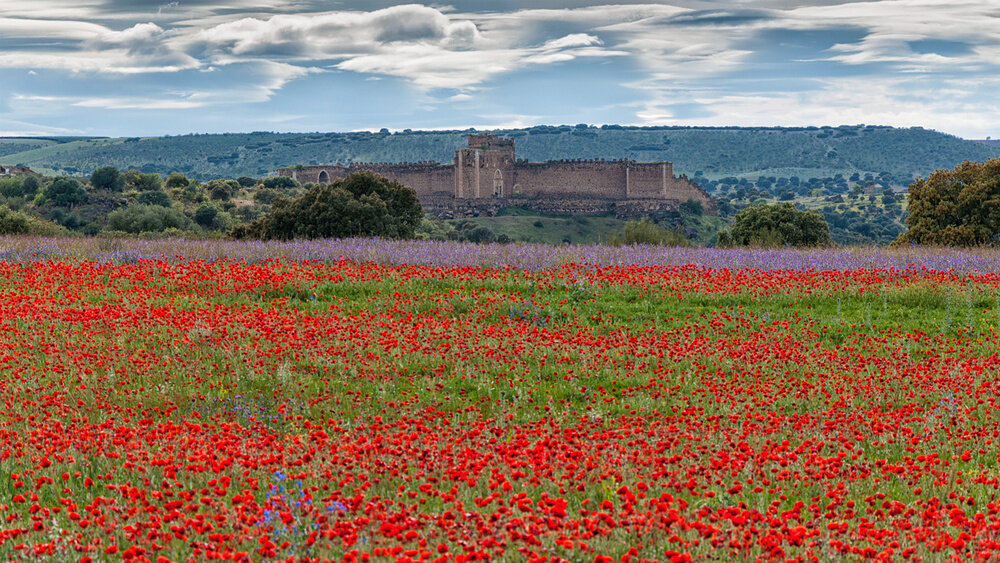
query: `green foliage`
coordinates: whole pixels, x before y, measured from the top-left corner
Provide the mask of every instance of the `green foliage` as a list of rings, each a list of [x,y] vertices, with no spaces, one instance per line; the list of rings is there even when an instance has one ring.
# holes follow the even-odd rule
[[[279,193],[273,189],[262,187],[254,191],[253,199],[255,203],[267,205],[270,204],[279,197]]]
[[[165,183],[165,187],[169,189],[172,188],[184,188],[188,186],[191,182],[184,174],[179,172],[175,172],[170,175],[167,179]]]
[[[22,182],[22,191],[24,197],[34,197],[37,193],[40,186],[40,180],[35,176],[26,176]]]
[[[313,186],[303,196],[290,200],[275,199],[270,215],[248,225],[239,226],[232,234],[235,238],[290,239],[338,238],[357,236],[376,236],[388,238],[412,238],[424,213],[413,189],[369,171],[359,171],[333,183]]]
[[[1000,244],[1000,159],[993,159],[980,163],[966,161],[951,170],[938,170],[925,179],[919,179],[909,186],[909,215],[906,220],[908,230],[898,238],[898,244],[919,244],[956,246],[995,245]]]
[[[203,203],[197,208],[194,214],[194,221],[199,225],[206,228],[212,228],[219,213],[219,209],[213,205],[207,203]]]
[[[449,240],[460,242],[469,242],[479,244],[489,243],[497,240],[497,235],[492,230],[473,221],[469,220],[461,220],[453,224],[453,229],[447,232],[446,238]]]
[[[627,221],[621,234],[614,237],[609,243],[617,246],[635,244],[643,244],[682,247],[691,246],[691,242],[680,229],[667,229],[647,219]]]
[[[704,213],[704,207],[702,201],[690,198],[688,200],[680,204],[679,209],[684,212],[697,216],[702,216]]]
[[[130,233],[144,233],[149,232],[158,233],[171,228],[183,230],[189,228],[191,224],[190,220],[181,212],[173,208],[149,205],[134,205],[114,211],[108,215],[108,229]]]
[[[19,197],[24,195],[23,188],[23,181],[20,177],[0,178],[0,195],[7,198],[14,197]]]
[[[146,205],[169,207],[172,205],[172,201],[169,195],[162,190],[156,189],[158,190],[141,191],[136,199],[137,204]]]
[[[157,190],[161,188],[162,184],[162,179],[160,175],[156,173],[143,173],[137,170],[129,170],[122,174],[125,176],[126,185],[131,188],[140,191],[153,190]]]
[[[101,190],[113,192],[119,192],[123,190],[125,186],[125,177],[118,169],[113,166],[106,166],[96,170],[90,177],[90,185],[96,190]]]
[[[32,216],[25,213],[13,210],[6,206],[0,206],[0,235],[27,235],[52,237],[57,236],[67,236],[72,234],[61,226]]]
[[[241,188],[240,184],[233,180],[215,179],[204,184],[204,188],[207,192],[212,200],[223,201],[227,201],[233,197]]]
[[[68,177],[59,177],[54,180],[46,188],[44,192],[45,198],[56,206],[65,207],[70,207],[76,204],[82,203],[87,200],[87,193],[81,185],[76,179]]]
[[[767,247],[792,246],[818,246],[831,244],[829,227],[824,217],[815,211],[804,211],[797,209],[792,203],[780,203],[769,205],[756,205],[745,209],[736,215],[731,232],[727,234],[732,244],[743,246]],[[720,244],[723,237],[720,233]]]
[[[8,206],[0,206],[0,235],[29,234],[31,226],[31,221],[30,217],[23,213],[11,210]]]
[[[254,186],[258,181],[254,178],[246,176],[242,176],[238,178],[237,177],[236,181],[240,186],[244,188],[248,188]]]
[[[573,158],[621,158],[624,154],[641,161],[666,160],[674,162],[678,174],[702,171],[705,178],[746,175],[820,177],[861,172],[886,172],[909,181],[915,176],[928,174],[936,169],[953,167],[965,159],[980,161],[1000,156],[1000,148],[918,128],[905,129],[853,125],[826,129],[797,127],[789,128],[631,127],[613,126],[583,129],[547,126],[496,131],[499,135],[517,138],[519,157],[538,161]],[[130,142],[119,139],[50,143],[34,139],[4,161],[24,163],[37,168],[90,170],[111,165],[124,169],[141,165],[144,170],[166,174],[179,171],[198,178],[262,177],[275,169],[297,163],[452,161],[454,149],[465,146],[468,131],[417,131],[408,133],[384,134],[362,132],[340,133],[254,133],[174,136]]]
[[[272,177],[264,178],[261,182],[264,187],[270,190],[281,191],[287,191],[299,187],[299,183],[293,178],[286,176],[276,176]]]

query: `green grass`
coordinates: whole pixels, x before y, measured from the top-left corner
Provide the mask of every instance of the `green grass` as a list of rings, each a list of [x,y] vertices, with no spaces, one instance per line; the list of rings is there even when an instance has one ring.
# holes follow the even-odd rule
[[[596,217],[586,216],[565,217],[540,215],[536,214],[528,215],[519,210],[519,216],[501,215],[493,217],[481,217],[466,219],[491,230],[498,235],[504,234],[517,241],[557,244],[568,242],[574,244],[586,244],[605,243],[623,230],[625,221],[613,217],[601,216]],[[542,226],[535,226],[538,222]]]

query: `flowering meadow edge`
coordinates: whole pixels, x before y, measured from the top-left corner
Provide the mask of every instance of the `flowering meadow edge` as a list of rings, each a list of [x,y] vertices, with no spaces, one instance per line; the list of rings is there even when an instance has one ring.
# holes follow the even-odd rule
[[[619,265],[695,265],[716,269],[797,270],[918,269],[965,272],[1000,273],[1000,250],[980,248],[964,249],[929,247],[888,248],[884,247],[852,247],[801,249],[731,249],[666,247],[649,245],[607,246],[602,245],[482,244],[413,240],[400,241],[366,238],[279,242],[174,239],[138,240],[83,238],[0,237],[0,260],[10,263],[74,258],[112,263],[130,263],[145,259],[175,261],[184,259],[260,261],[279,259],[328,262],[342,260],[366,262],[454,267],[470,266],[520,269],[534,271],[572,264],[600,267]]]

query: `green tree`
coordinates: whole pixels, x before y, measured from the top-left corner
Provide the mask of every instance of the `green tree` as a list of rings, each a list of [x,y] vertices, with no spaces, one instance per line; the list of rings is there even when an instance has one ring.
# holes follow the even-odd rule
[[[213,226],[217,216],[219,213],[219,209],[213,205],[205,203],[199,206],[194,213],[194,221],[202,227],[209,228]]]
[[[907,230],[897,239],[896,244],[949,245],[960,246],[989,245],[994,246],[1000,243],[1000,159],[992,159],[981,163],[966,161],[951,170],[939,170],[931,174],[926,180],[920,178],[909,186],[909,214],[906,219]]]
[[[234,180],[215,179],[208,182],[203,186],[211,199],[221,201],[227,201],[241,189],[240,185]]]
[[[138,170],[129,170],[122,174],[125,176],[126,185],[130,188],[141,191],[160,189],[162,185],[162,179],[160,175],[156,173],[143,173]]]
[[[169,189],[172,188],[183,188],[187,187],[190,183],[190,181],[184,174],[179,172],[175,172],[170,175],[165,182],[165,187]]]
[[[337,238],[357,236],[375,236],[389,238],[413,238],[416,228],[424,215],[414,189],[369,171],[358,171],[332,183],[313,186],[303,195],[292,200],[276,199],[270,214],[250,224],[237,227],[231,234],[236,238],[254,238],[287,240],[294,239]]]
[[[24,197],[33,197],[37,194],[40,182],[37,176],[28,176],[23,179],[22,186],[22,190]]]
[[[23,186],[23,180],[19,177],[14,177],[4,178],[0,179],[0,195],[7,198],[16,197],[20,197],[24,195]]]
[[[156,206],[169,207],[172,205],[172,201],[169,195],[162,190],[158,189],[141,192],[136,199],[136,203],[143,205],[151,205]]]
[[[68,177],[59,177],[52,181],[44,192],[45,197],[55,205],[62,207],[71,207],[76,204],[85,202],[87,199],[87,193],[81,185],[76,179]]]
[[[91,186],[96,190],[101,190],[113,192],[119,192],[123,190],[125,186],[125,177],[118,169],[113,166],[107,166],[98,169],[92,174],[89,181]]]
[[[816,211],[804,211],[797,209],[792,203],[780,203],[769,205],[757,205],[744,209],[736,215],[731,231],[724,236],[720,233],[719,239],[720,243],[724,240],[734,245],[749,246],[818,246],[831,244],[830,229],[824,217]]]

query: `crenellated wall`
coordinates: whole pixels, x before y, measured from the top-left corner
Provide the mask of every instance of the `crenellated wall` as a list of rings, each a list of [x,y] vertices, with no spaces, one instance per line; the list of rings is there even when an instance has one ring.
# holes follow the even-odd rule
[[[600,213],[612,211],[620,215],[630,215],[645,210],[676,209],[679,204],[690,199],[701,201],[707,214],[717,215],[716,202],[703,190],[684,176],[674,177],[671,162],[642,163],[628,160],[572,160],[541,162],[516,161],[513,139],[500,139],[491,134],[469,135],[468,147],[456,150],[453,165],[430,162],[393,164],[385,163],[293,167],[280,169],[279,175],[295,177],[300,182],[328,183],[359,170],[370,170],[413,188],[424,206],[461,214],[463,209],[489,211],[500,201],[526,201],[526,206],[542,211],[558,209],[579,213]],[[443,205],[445,200],[453,200],[455,205]]]
[[[279,169],[279,175],[290,176],[302,183],[327,183],[346,177],[349,173],[361,170],[369,170],[413,188],[418,196],[439,193],[453,194],[454,172],[453,166],[431,162],[398,164],[386,163],[353,163],[348,166],[338,165],[307,166]],[[323,176],[326,172],[325,181]]]
[[[514,193],[522,196],[539,198],[552,196],[565,197],[583,197],[621,199],[626,198],[626,177],[625,170],[628,164],[623,161],[556,161],[543,163],[518,163],[515,170],[514,185]]]

